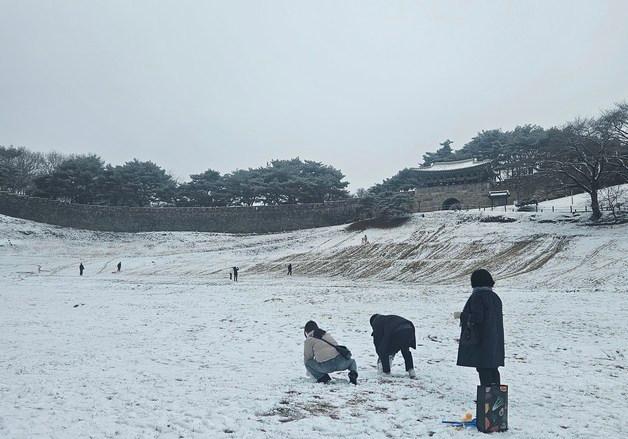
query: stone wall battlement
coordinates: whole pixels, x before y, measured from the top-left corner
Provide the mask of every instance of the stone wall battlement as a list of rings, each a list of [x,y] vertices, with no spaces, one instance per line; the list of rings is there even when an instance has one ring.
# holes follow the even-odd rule
[[[341,201],[315,204],[239,207],[130,207],[83,205],[41,198],[22,196],[0,191],[0,214],[49,224],[90,230],[120,232],[181,231],[237,233],[268,233],[337,225],[352,222],[358,218],[360,207],[360,201],[352,199]]]

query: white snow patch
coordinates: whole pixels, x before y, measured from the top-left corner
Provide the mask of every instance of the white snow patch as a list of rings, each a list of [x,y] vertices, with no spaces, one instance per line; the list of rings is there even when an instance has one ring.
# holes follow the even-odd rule
[[[559,214],[508,213],[517,223],[480,223],[481,214],[446,212],[420,216],[396,230],[367,230],[370,246],[360,246],[361,233],[347,233],[342,226],[257,237],[199,233],[112,234],[65,229],[0,216],[0,438],[302,438],[350,438],[467,437],[478,433],[441,426],[442,419],[456,419],[474,408],[476,371],[455,366],[459,328],[451,313],[461,309],[469,293],[464,275],[445,285],[436,285],[439,276],[407,277],[403,283],[384,280],[414,257],[395,253],[395,244],[411,245],[423,231],[443,230],[430,251],[437,267],[470,242],[487,240],[493,243],[533,240],[532,251],[541,254],[552,238],[565,237],[569,243],[539,268],[497,280],[497,291],[504,303],[507,356],[501,379],[510,386],[510,431],[499,437],[537,438],[620,437],[627,436],[628,384],[626,340],[628,336],[627,263],[627,226],[589,228],[578,223],[538,221],[562,219]],[[305,376],[302,362],[303,324],[312,317],[354,352],[360,374],[358,387],[347,384],[345,374],[335,374],[335,384],[318,386]],[[414,354],[418,380],[408,380],[398,357],[390,380],[378,377],[368,321],[372,313],[398,313],[416,322],[418,347]],[[301,265],[345,251],[347,259],[365,263],[369,248],[375,257],[396,262],[384,271],[364,276],[356,268],[342,276],[302,276]],[[509,273],[507,266],[519,264],[528,257],[524,252],[494,263],[495,273]],[[285,264],[297,253],[302,262],[294,262],[295,277],[285,277]],[[228,268],[240,265],[240,283],[228,282]],[[78,277],[78,262],[86,264],[85,276]],[[117,262],[122,261],[122,273],[113,273]],[[473,266],[460,260],[461,272]]]

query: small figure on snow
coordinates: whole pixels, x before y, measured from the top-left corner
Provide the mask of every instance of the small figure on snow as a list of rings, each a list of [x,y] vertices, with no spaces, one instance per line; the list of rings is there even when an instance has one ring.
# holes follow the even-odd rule
[[[80,276],[83,276],[83,273],[85,268],[82,262],[80,262],[79,269]]]
[[[239,267],[235,266],[233,268],[232,266],[233,280],[235,282],[239,281],[238,280],[238,275]]]
[[[287,274],[288,276],[292,276],[292,265],[290,262],[287,267]]]
[[[121,270],[121,261],[117,263],[117,272],[120,272]]]
[[[337,371],[349,370],[348,376],[349,382],[355,385],[358,377],[357,366],[355,360],[351,358],[351,353],[343,346],[339,346],[333,337],[327,332],[319,328],[315,321],[308,321],[304,328],[305,341],[304,344],[304,362],[307,372],[320,383],[326,383],[331,380],[329,373]]]
[[[415,328],[411,321],[396,315],[385,315],[373,314],[370,319],[370,324],[373,330],[372,334],[376,352],[378,356],[378,370],[382,373],[390,375],[391,363],[396,353],[400,351],[404,358],[406,371],[411,379],[417,378],[414,369],[413,358],[409,348],[416,349]]]
[[[493,289],[495,283],[490,273],[484,269],[480,269],[473,272],[471,276],[472,293],[465,305],[460,317],[461,334],[459,343],[457,365],[468,367],[475,367],[479,375],[481,385],[500,384],[500,375],[497,367],[504,366],[504,333],[502,307],[502,302]]]
[[[369,243],[366,233],[362,238],[362,244],[365,245]]]

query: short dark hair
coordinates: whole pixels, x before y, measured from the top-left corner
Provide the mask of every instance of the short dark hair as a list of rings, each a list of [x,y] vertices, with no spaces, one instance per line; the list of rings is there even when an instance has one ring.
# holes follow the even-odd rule
[[[317,329],[318,329],[318,326],[316,322],[312,320],[310,320],[305,324],[304,331],[306,333],[308,333]]]
[[[490,273],[485,269],[478,269],[473,272],[471,276],[471,284],[472,288],[485,287],[492,287],[496,284]]]

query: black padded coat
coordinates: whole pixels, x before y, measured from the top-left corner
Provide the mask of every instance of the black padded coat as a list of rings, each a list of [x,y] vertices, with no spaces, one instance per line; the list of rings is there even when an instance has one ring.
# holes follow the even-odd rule
[[[481,288],[474,288],[473,292],[465,305],[460,317],[461,327],[461,334],[458,351],[457,365],[478,368],[496,368],[504,365],[504,330],[501,298],[490,288],[483,287]]]

